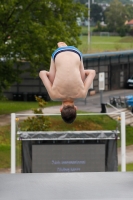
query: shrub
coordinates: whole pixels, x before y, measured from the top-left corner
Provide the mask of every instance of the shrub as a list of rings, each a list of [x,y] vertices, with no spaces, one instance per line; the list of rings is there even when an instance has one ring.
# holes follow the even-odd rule
[[[130,29],[129,33],[132,37],[133,35],[133,27],[132,29]]]
[[[27,119],[26,118],[22,124],[20,129],[23,131],[44,131],[48,130],[48,127],[49,129],[51,122],[50,124],[50,119],[48,117],[41,115],[35,115],[37,116],[29,117]],[[42,109],[45,107],[46,103],[42,98],[35,96],[36,101],[38,102],[39,108],[35,109],[33,109],[34,114],[44,114]]]
[[[111,32],[107,26],[103,26],[99,24],[96,26],[97,27],[93,29],[93,32]]]
[[[1,93],[0,94],[0,101],[7,101],[8,100],[6,96]]]
[[[120,27],[122,28],[117,29],[117,31],[119,35],[119,36],[124,37],[126,34],[126,28],[124,27]]]

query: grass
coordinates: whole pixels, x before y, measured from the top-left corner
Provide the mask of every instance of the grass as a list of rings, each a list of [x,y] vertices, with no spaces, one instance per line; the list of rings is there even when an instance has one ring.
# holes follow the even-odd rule
[[[127,164],[126,165],[126,171],[133,171],[133,163],[129,163]],[[118,171],[121,171],[121,165],[118,166]]]
[[[31,110],[33,108],[38,108],[38,106],[37,102],[29,102],[13,101],[0,101],[0,115],[5,114],[15,113],[20,111]],[[52,106],[59,105],[62,103],[58,102],[49,101],[48,103],[47,101],[46,107]]]
[[[114,130],[116,127],[116,122],[109,117],[107,116],[99,116],[94,115],[90,116],[77,116],[76,120],[71,124],[67,124],[61,120],[60,116],[52,117],[50,117],[50,119],[52,126],[50,128],[51,131],[62,131],[60,130],[66,131],[73,130],[77,131],[88,130]]]
[[[81,35],[80,37],[82,44],[78,47],[80,51],[84,54],[91,53],[106,52],[115,51],[128,50],[132,50],[133,48],[133,37],[129,36],[122,37],[118,36],[91,36],[90,41],[90,46],[88,43],[88,36],[86,35]],[[84,34],[88,32],[87,27],[83,27],[82,32]]]
[[[8,126],[1,126],[0,129],[0,168],[9,168],[10,164],[10,125],[6,125]]]

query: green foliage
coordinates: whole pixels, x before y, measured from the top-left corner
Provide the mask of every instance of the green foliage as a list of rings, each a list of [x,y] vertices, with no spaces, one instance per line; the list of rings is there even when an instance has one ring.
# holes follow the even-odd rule
[[[133,28],[132,30],[131,28],[129,32],[132,37],[133,35]]]
[[[102,7],[97,4],[91,4],[90,9],[90,18],[94,20],[94,22],[102,21],[102,15],[103,11]]]
[[[126,30],[124,26],[120,28],[117,30],[117,31],[121,37],[124,37],[126,34]]]
[[[2,0],[0,6],[0,94],[5,89],[9,87],[15,82],[21,80],[20,75],[24,72],[25,68],[21,67],[23,62],[29,62],[29,67],[27,70],[33,75],[38,75],[38,70],[42,65],[44,69],[48,69],[51,55],[52,51],[57,48],[56,44],[60,41],[65,41],[69,45],[74,45],[76,46],[80,44],[79,36],[81,29],[76,22],[77,17],[87,16],[87,8],[79,3],[76,3],[72,0],[32,0],[10,0],[4,1]]]
[[[129,26],[125,25],[122,26],[117,28],[117,34],[118,32],[121,37],[123,37],[127,35],[125,34],[130,34],[130,32],[131,28]]]
[[[107,25],[110,32],[117,32],[117,30],[123,27],[126,20],[125,16],[126,10],[126,9],[123,5],[122,3],[117,0],[113,0],[110,5],[110,8],[109,6],[107,10],[106,8],[105,15],[105,20]]]
[[[131,5],[127,5],[125,6],[126,10],[126,13],[125,14],[126,18],[128,21],[133,19],[133,7]]]
[[[99,21],[98,21],[96,26],[93,30],[93,32],[108,32],[108,30],[109,32],[108,27],[104,26],[101,25]]]
[[[75,2],[79,2],[83,4],[84,4],[88,1],[86,0],[74,0]]]
[[[49,129],[51,122],[50,124],[50,119],[48,117],[41,115],[36,115],[37,116],[29,117],[26,119],[24,121],[21,126],[21,130],[26,131],[45,131]],[[36,98],[35,96],[37,103],[38,101],[39,108],[35,109],[33,109],[34,113],[35,114],[43,114],[42,108],[43,109],[45,107],[46,103],[42,98],[36,96]]]
[[[6,96],[4,94],[0,93],[0,101],[7,101],[8,100]]]
[[[21,130],[26,131],[44,131],[48,130],[49,126],[50,126],[50,122],[49,119],[44,116],[37,116],[35,117],[28,117],[28,119],[24,120],[23,126],[22,126]],[[40,114],[44,114],[41,112],[37,113]]]

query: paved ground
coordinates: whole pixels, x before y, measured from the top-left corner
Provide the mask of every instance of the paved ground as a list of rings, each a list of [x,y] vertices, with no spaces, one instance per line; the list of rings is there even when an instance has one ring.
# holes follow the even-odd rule
[[[100,95],[99,93],[93,96],[88,96],[86,99],[86,101],[83,100],[77,101],[75,103],[78,108],[78,110],[100,113],[101,111]],[[109,97],[112,96],[122,96],[133,95],[133,90],[117,90],[115,91],[111,91],[103,92],[102,96],[103,102],[104,103],[110,102],[109,101]],[[133,162],[133,145],[132,145],[128,147],[127,146],[126,153],[126,162],[129,163]],[[52,107],[44,108],[44,110],[43,110],[45,114],[56,114],[60,113],[59,111],[59,107],[61,106],[56,106]],[[10,115],[1,115],[0,118],[0,126],[3,125],[9,124],[11,119],[10,120]],[[121,161],[121,158],[120,149],[118,149],[118,162],[120,165]],[[108,108],[107,111],[108,113],[113,112],[116,110],[119,110],[116,108]],[[28,111],[18,112],[21,114],[30,114],[33,112],[30,110],[26,110]]]

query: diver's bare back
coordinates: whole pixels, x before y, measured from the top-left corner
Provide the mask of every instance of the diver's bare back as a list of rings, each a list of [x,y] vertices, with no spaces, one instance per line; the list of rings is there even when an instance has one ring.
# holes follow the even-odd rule
[[[52,86],[53,94],[54,94],[53,99],[69,99],[85,98],[85,93],[84,84],[82,80],[80,72],[81,62],[79,55],[73,52],[69,51],[65,51],[60,53],[56,56],[55,61],[56,72],[54,81]]]

